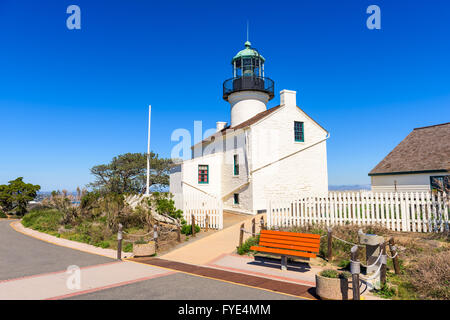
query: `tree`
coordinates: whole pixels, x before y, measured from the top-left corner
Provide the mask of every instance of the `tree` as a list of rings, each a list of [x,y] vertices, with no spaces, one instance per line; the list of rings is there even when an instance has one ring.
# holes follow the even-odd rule
[[[20,215],[24,215],[27,211],[27,206],[29,201],[33,200],[37,195],[37,191],[41,190],[39,185],[35,185],[28,183],[23,182],[23,177],[18,177],[17,179],[9,181],[7,185],[0,185],[0,205],[4,211]]]
[[[89,184],[88,186],[101,191],[121,194],[126,193],[141,193],[145,191],[146,185],[146,179],[147,157],[146,153],[127,153],[113,158],[109,164],[103,164],[92,167],[91,172],[95,177],[95,181]],[[168,186],[169,182],[169,173],[174,161],[170,159],[161,158],[156,154],[151,151],[150,164],[151,168],[150,175],[150,186],[155,185],[161,187]]]

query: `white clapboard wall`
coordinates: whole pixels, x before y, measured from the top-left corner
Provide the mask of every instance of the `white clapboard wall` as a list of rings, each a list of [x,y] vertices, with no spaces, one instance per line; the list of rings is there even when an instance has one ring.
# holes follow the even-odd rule
[[[349,224],[362,225],[380,225],[395,231],[422,232],[442,232],[449,229],[450,196],[445,197],[441,194],[434,195],[430,193],[375,193],[370,192],[330,192],[325,195],[306,195],[286,200],[269,200],[267,212],[268,227],[279,227],[300,226],[310,224],[323,224],[328,226]]]

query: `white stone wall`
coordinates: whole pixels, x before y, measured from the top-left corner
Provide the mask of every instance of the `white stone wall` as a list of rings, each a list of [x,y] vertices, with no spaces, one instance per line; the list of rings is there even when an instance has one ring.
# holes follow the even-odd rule
[[[252,210],[252,191],[250,185],[242,186],[248,182],[249,169],[248,171],[248,154],[246,144],[245,130],[241,130],[227,138],[228,140],[227,144],[232,147],[237,147],[224,151],[224,159],[222,169],[223,173],[222,186],[223,196],[227,195],[224,199],[224,206],[235,209],[242,210]],[[234,175],[234,155],[237,154],[239,158],[239,175]],[[234,193],[239,193],[239,204],[234,204]]]
[[[283,106],[261,122],[253,125],[251,130],[252,142],[252,155],[253,161],[251,170],[257,170],[252,175],[253,193],[253,211],[265,210],[267,206],[267,199],[276,199],[291,198],[303,192],[324,193],[328,191],[326,140],[294,155],[279,161],[279,159],[303,148],[323,140],[327,137],[327,132],[318,125],[295,105],[295,98],[290,91],[290,96],[283,99],[290,104]],[[304,142],[295,142],[294,135],[294,121],[304,122]],[[269,165],[261,169],[256,169]]]
[[[184,161],[182,165],[182,180],[188,183],[196,188],[201,190],[207,193],[219,197],[221,194],[222,190],[222,169],[223,155],[220,153],[213,154],[200,157]],[[209,165],[209,183],[207,184],[198,183],[198,165]],[[200,192],[195,189],[183,183],[183,193],[190,192]]]
[[[173,167],[170,172],[169,189],[171,193],[172,193],[174,197],[173,199],[175,203],[175,207],[182,210],[183,208],[183,203],[182,182],[182,166],[180,163],[180,165]]]
[[[373,192],[395,192],[395,184],[397,184],[397,192],[425,192],[430,191],[430,176],[436,176],[447,175],[444,173],[431,173],[429,174],[411,174],[391,175],[387,175],[371,176],[371,183]]]
[[[241,92],[236,92],[229,95],[228,100],[231,106],[231,126],[235,126],[251,118],[257,114],[266,110],[269,97],[268,93],[253,91],[239,91]]]

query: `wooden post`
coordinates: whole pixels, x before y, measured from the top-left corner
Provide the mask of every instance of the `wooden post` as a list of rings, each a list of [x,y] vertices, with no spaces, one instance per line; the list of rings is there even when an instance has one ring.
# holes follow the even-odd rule
[[[158,227],[156,223],[153,225],[153,229],[154,233],[153,239],[155,242],[155,248],[158,248]]]
[[[357,247],[356,245],[352,247],[351,252],[351,264],[352,282],[353,296],[353,300],[360,300],[360,287],[359,282],[360,282],[359,278],[360,270],[360,263],[358,259],[358,245]]]
[[[265,217],[261,216],[260,223],[260,228],[261,230],[265,230],[264,218]]]
[[[397,252],[394,239],[392,236],[389,241],[389,246],[391,254],[394,258],[393,257],[393,262],[395,273],[396,274],[400,274],[400,269],[399,265],[398,256],[396,256]]]
[[[244,230],[244,223],[242,223],[240,227],[240,232],[239,243],[239,247],[242,246],[243,242]]]
[[[117,259],[120,260],[121,260],[122,244],[123,236],[122,231],[123,227],[122,224],[119,223],[118,229],[118,233],[117,237],[118,241],[117,255]]]
[[[181,229],[179,225],[177,227],[177,241],[180,242],[181,242]]]
[[[386,284],[386,272],[387,268],[386,261],[387,263],[386,254],[386,242],[383,241],[380,245],[381,253],[382,254],[381,259],[380,279],[381,284],[384,285]]]
[[[209,218],[208,214],[206,214],[205,219],[205,230],[208,231],[209,225]]]
[[[193,213],[192,215],[192,220],[191,218],[192,223],[191,225],[192,231],[192,235],[193,237],[197,236],[195,234],[195,217]]]
[[[327,240],[328,242],[328,262],[331,262],[332,258],[332,229],[330,228],[328,228]]]
[[[255,218],[253,218],[252,221],[252,237],[255,237],[256,233],[256,227]]]

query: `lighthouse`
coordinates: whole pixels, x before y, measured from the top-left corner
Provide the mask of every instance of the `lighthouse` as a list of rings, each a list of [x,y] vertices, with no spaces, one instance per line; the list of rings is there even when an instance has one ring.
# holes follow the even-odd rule
[[[326,144],[329,135],[327,131],[301,109],[297,105],[296,90],[280,90],[280,104],[268,109],[267,102],[274,98],[274,81],[265,76],[265,58],[247,41],[244,49],[240,51],[231,59],[232,71],[232,78],[223,82],[223,99],[230,103],[231,111],[231,124],[221,121],[216,122],[216,132],[191,146],[192,158],[184,161],[171,169],[170,182],[170,191],[174,196],[175,206],[190,214],[185,216],[187,221],[191,217],[190,212],[197,212],[196,221],[203,221],[207,210],[214,207],[215,213],[208,211],[208,219],[216,224],[212,228],[223,229],[223,210],[240,214],[257,214],[270,210],[270,201],[287,198],[294,199],[300,194],[325,194],[328,190]]]
[[[232,67],[233,78],[224,81],[223,86],[223,99],[229,102],[231,107],[231,127],[235,127],[259,113],[267,110],[267,102],[274,97],[274,82],[272,79],[265,77],[265,73],[264,69],[265,59],[256,49],[252,47],[250,41],[245,41],[245,48],[237,53],[231,61]]]

